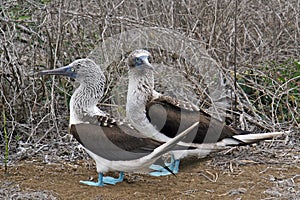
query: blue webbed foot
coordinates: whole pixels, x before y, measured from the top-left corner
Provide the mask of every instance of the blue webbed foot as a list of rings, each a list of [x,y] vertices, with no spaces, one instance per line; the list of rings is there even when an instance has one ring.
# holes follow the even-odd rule
[[[167,169],[163,169],[165,168],[160,165],[152,164],[149,168],[155,171],[162,171]],[[168,166],[168,165],[167,164],[167,166]]]
[[[88,181],[80,181],[80,183],[85,184],[91,186],[98,186],[103,187],[104,186],[103,179],[103,173],[99,173],[98,178],[98,182]]]
[[[158,171],[150,172],[149,174],[152,176],[158,176],[156,177],[161,176],[167,176],[172,174],[172,173],[166,170],[164,171]]]
[[[109,184],[114,185],[119,182],[122,182],[124,177],[124,173],[120,171],[119,178],[115,178],[108,176],[104,177],[103,174],[104,173],[99,173],[98,178],[98,182],[86,181],[80,181],[80,183],[85,184],[91,186],[98,186],[102,187],[106,184]]]
[[[167,167],[174,173],[172,173],[163,167],[159,165],[156,165],[154,164],[150,166],[150,170],[151,169],[156,171],[152,172],[148,173],[152,176],[167,176],[173,174],[173,175],[177,173],[178,173],[179,169],[180,160],[175,160],[173,155],[172,155],[170,163],[166,162],[165,163],[166,167]]]
[[[119,178],[110,177],[110,176],[103,177],[103,181],[105,184],[109,184],[114,185],[117,183],[122,182],[124,177],[124,173],[122,172],[119,173]]]
[[[155,171],[153,172],[148,173],[152,176],[166,176],[172,174],[171,172],[170,172],[166,169],[160,165],[153,164],[150,166],[150,170],[151,169]]]

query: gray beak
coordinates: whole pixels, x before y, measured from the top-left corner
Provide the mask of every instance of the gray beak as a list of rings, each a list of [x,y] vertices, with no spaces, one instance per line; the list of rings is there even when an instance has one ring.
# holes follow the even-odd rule
[[[148,69],[153,70],[154,70],[154,68],[150,62],[149,62],[148,58],[143,58],[142,61],[143,59],[143,63]]]
[[[58,68],[51,70],[44,70],[39,72],[39,75],[60,75],[69,77],[74,78],[78,77],[77,76],[77,74],[74,70],[73,67],[72,67],[68,65],[69,66],[66,66]]]

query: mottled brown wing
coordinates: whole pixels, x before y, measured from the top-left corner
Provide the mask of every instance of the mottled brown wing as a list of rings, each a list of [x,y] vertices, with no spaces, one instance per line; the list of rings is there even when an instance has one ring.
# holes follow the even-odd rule
[[[221,140],[225,138],[230,137],[239,133],[239,132],[226,125],[222,122],[218,120],[213,118],[208,114],[200,110],[198,111],[193,111],[182,108],[177,105],[171,102],[165,98],[158,98],[149,102],[146,106],[146,113],[147,117],[152,124],[162,133],[172,138],[178,133],[190,126],[199,120],[199,124],[197,132],[195,135],[190,135],[182,141],[188,142],[201,143],[213,143]]]
[[[155,141],[151,139],[143,138],[139,138],[126,134],[127,131],[135,131],[130,128],[123,125],[119,127],[120,126],[115,126],[111,127],[105,126],[104,127],[97,125],[81,123],[82,124],[72,124],[70,127],[70,132],[76,139],[80,143],[86,148],[91,151],[97,155],[110,160],[127,160],[136,159],[140,158],[149,154],[156,148],[162,144],[162,143]]]

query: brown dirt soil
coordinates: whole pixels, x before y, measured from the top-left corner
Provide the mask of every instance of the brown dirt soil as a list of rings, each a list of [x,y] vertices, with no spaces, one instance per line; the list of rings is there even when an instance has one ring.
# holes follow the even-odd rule
[[[141,199],[236,199],[297,199],[299,194],[300,176],[300,168],[297,166],[283,166],[271,164],[255,164],[249,160],[247,164],[237,166],[233,165],[227,170],[221,170],[220,166],[215,169],[210,165],[211,159],[199,161],[189,159],[182,162],[180,171],[176,176],[158,177],[152,177],[148,175],[134,174],[126,174],[124,181],[114,186],[108,185],[104,187],[93,187],[80,184],[78,180],[86,180],[93,177],[95,181],[97,175],[95,168],[88,165],[86,161],[78,161],[74,163],[67,163],[45,164],[41,161],[36,160],[32,161],[27,160],[19,162],[16,166],[9,166],[9,175],[4,175],[4,171],[3,166],[0,170],[0,183],[2,190],[5,186],[5,191],[0,192],[0,198],[2,194],[3,199],[131,199],[129,198]],[[284,185],[283,180],[291,180],[293,184],[283,190],[292,190],[293,195],[286,198],[280,192],[280,180]]]

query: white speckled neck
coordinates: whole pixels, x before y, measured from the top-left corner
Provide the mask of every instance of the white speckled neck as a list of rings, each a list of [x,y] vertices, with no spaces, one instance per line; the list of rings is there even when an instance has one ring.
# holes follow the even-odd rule
[[[154,89],[154,78],[153,73],[151,70],[147,69],[142,70],[136,69],[130,69],[129,74],[129,82],[128,91],[127,102],[132,103],[138,104],[145,105],[148,100],[148,99],[152,97],[152,93]],[[132,99],[135,98],[139,101],[131,102],[130,99]]]
[[[79,82],[79,86],[75,91],[72,96],[70,102],[70,124],[82,123],[85,116],[103,115],[104,114],[97,106],[98,101],[99,101],[103,94],[104,87],[105,81],[105,77],[102,72],[100,68],[98,69],[100,70],[95,73],[93,73],[88,76],[90,77],[86,77],[84,82]]]
[[[146,104],[153,98],[154,88],[154,80],[153,71],[148,69],[141,70],[137,69],[130,69],[129,74],[129,81],[127,99],[126,110],[126,114],[132,125],[142,134],[146,137],[150,137],[156,139],[160,141],[167,141],[170,139],[156,130],[154,126],[148,121],[146,114]]]

